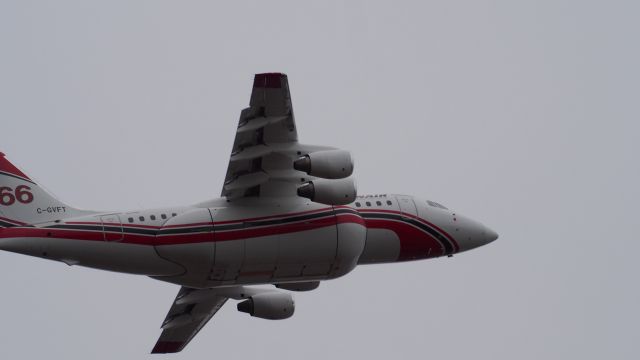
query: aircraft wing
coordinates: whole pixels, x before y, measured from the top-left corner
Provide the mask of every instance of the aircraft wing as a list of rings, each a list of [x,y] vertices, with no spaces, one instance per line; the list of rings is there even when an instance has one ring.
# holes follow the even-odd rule
[[[224,184],[221,195],[230,200],[246,197],[272,197],[295,196],[297,187],[302,183],[314,179],[293,169],[293,161],[298,157],[312,151],[331,149],[327,147],[303,145],[299,144],[287,76],[280,73],[255,74],[250,101],[250,106],[241,112]]]
[[[226,302],[229,297],[219,296],[211,296],[201,299],[197,302],[181,303],[180,299],[184,299],[188,295],[197,290],[190,289],[182,287],[179,292],[163,323],[162,327],[163,331],[151,353],[173,353],[181,351],[197,334]]]

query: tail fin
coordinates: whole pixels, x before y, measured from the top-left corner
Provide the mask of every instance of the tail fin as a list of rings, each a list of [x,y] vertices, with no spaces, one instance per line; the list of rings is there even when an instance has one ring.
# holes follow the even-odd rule
[[[59,201],[47,192],[14,165],[6,159],[5,154],[0,152],[0,227],[9,227],[53,221],[59,219],[77,216],[85,213]]]

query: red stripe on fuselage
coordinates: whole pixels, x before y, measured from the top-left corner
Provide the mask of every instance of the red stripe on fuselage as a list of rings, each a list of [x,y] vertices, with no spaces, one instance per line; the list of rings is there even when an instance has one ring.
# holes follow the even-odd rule
[[[241,239],[274,235],[280,235],[290,233],[313,230],[325,227],[335,226],[336,220],[334,216],[327,216],[329,217],[288,224],[284,224],[273,226],[258,228],[251,228],[245,229],[215,232],[215,241],[220,241],[237,240]]]
[[[442,245],[432,236],[424,231],[404,222],[388,219],[371,219],[365,220],[356,213],[338,213],[316,219],[304,220],[293,223],[249,227],[244,229],[224,230],[212,232],[203,232],[162,235],[124,233],[122,239],[114,241],[128,244],[151,245],[169,245],[238,240],[257,237],[279,235],[314,230],[339,224],[354,223],[374,229],[388,229],[397,234],[401,244],[401,251],[399,260],[406,260],[443,255]],[[14,227],[2,229],[0,233],[0,238],[16,238],[33,237],[96,241],[104,241],[103,231],[76,229],[36,228],[32,227]],[[268,219],[282,218],[329,210],[325,209],[308,211],[291,214],[220,222],[213,223],[215,230],[215,225],[237,223]],[[439,228],[423,219],[413,216],[409,216],[436,229],[445,236],[450,239],[458,251],[457,244],[450,235]],[[377,212],[408,216],[397,211],[379,210],[362,210],[362,212]],[[189,227],[213,224],[207,222],[176,225],[174,227]],[[102,225],[95,222],[70,222],[66,224],[87,225]],[[160,229],[156,226],[144,226],[144,228]],[[118,234],[109,232],[111,239]],[[336,207],[349,209],[348,207]]]
[[[237,240],[241,239],[275,235],[280,235],[304,231],[314,230],[335,225],[336,221],[333,215],[325,218],[315,219],[304,222],[259,228],[251,228],[216,232],[214,237],[213,233],[209,232],[176,234],[160,236],[124,233],[123,239],[114,241],[129,244],[152,245],[170,245]],[[91,231],[87,230],[15,227],[3,229],[0,233],[0,238],[27,238],[32,237],[95,241],[104,241],[103,231]],[[108,233],[113,237],[119,233]]]
[[[299,212],[289,213],[284,214],[250,218],[239,219],[235,220],[231,220],[215,222],[214,225],[218,225],[248,222],[264,220],[271,220],[310,214],[315,213],[319,213],[333,210],[330,206],[326,208],[318,209]]]
[[[122,226],[127,227],[134,227],[152,229],[163,229],[210,225],[224,225],[264,220],[272,220],[316,213],[326,212],[332,210],[332,208],[328,207],[326,208],[319,209],[283,214],[259,217],[238,219],[213,222],[186,223],[182,224],[176,224],[163,226],[147,225],[121,222]],[[77,225],[95,225],[102,226],[103,222],[68,221],[64,224]],[[103,223],[111,226],[118,225],[117,223]],[[341,208],[346,208],[351,209],[348,207],[338,207]],[[24,222],[20,224],[26,225]]]
[[[370,210],[368,209],[357,210],[357,211],[366,213],[367,212],[372,212],[387,213],[399,215],[414,219],[423,223],[426,225],[431,227],[439,232],[445,236],[449,239],[454,247],[456,253],[459,251],[459,246],[456,240],[444,230],[432,223],[427,220],[411,214],[405,213],[398,211],[391,210],[373,209]]]
[[[428,233],[409,224],[392,220],[382,219],[367,219],[366,224],[367,228],[374,229],[385,229],[393,231],[398,237],[400,242],[400,253],[397,261],[410,260],[431,257],[442,256],[444,253],[444,249],[440,242]]]
[[[118,226],[120,225],[124,227],[138,228],[147,229],[159,229],[163,227],[159,226],[149,225],[135,224],[131,224],[119,222],[114,223],[112,222],[92,222],[72,221],[63,223],[70,225],[87,225],[104,226],[102,225],[111,226]],[[197,224],[186,224],[190,226]]]
[[[3,217],[0,217],[0,220],[11,223],[15,225],[27,225],[27,223],[22,222],[15,220]]]
[[[353,214],[345,213],[343,214],[336,214],[337,222],[338,224],[349,223],[353,223],[358,224],[366,227],[366,223],[364,219],[360,216],[356,214]]]
[[[29,227],[14,227],[3,229],[0,233],[0,238],[56,238],[74,240],[99,241],[104,241],[104,235],[102,231],[91,231],[83,230],[79,231],[75,230],[59,229],[53,229]]]

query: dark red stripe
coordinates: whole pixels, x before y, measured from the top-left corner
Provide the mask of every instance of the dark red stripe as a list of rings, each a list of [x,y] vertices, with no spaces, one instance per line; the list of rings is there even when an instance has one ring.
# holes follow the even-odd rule
[[[362,212],[378,212],[395,214],[400,215],[414,219],[423,223],[433,228],[442,234],[448,239],[450,240],[454,247],[456,252],[460,251],[459,250],[459,246],[455,239],[445,231],[439,227],[432,223],[424,219],[414,215],[393,210],[371,209],[356,210]]]
[[[37,228],[31,227],[27,228],[23,227],[16,227],[12,228],[3,229],[2,233],[0,233],[0,238],[22,238],[27,237],[56,238],[76,240],[99,241],[104,241],[104,237],[103,232],[95,231],[96,232],[86,231],[80,231],[61,229],[55,229]]]
[[[194,234],[180,234],[164,236],[152,237],[145,237],[150,240],[154,243],[152,244],[157,246],[162,245],[170,245],[187,244],[209,242],[216,242],[219,240],[217,236],[214,239],[213,233],[199,233]],[[143,240],[144,236],[134,236],[130,239],[125,238],[127,243],[136,239]]]
[[[181,224],[162,226],[161,228],[165,229],[176,228],[184,227],[197,226],[201,226],[218,224],[220,223],[206,222],[200,222],[198,223]]]
[[[359,224],[363,226],[366,226],[366,222],[363,218],[356,214],[338,214],[336,215],[337,219],[337,223],[339,224],[346,223],[354,223]]]
[[[162,236],[151,236],[125,233],[123,239],[118,242],[129,244],[152,245],[168,245],[226,241],[265,236],[285,234],[318,229],[324,227],[336,225],[336,220],[333,216],[306,222],[291,224],[286,224],[262,228],[252,228],[218,232],[215,233],[215,239],[212,233],[200,233],[188,234],[190,233]],[[103,232],[97,231],[57,229],[35,228],[21,228],[5,228],[0,234],[0,238],[14,238],[33,237],[67,239],[73,240],[104,241],[104,237]],[[361,224],[356,220],[355,222]],[[109,234],[112,236],[116,234]]]
[[[3,217],[0,217],[0,221],[1,220],[14,224],[19,225],[29,225],[26,223],[15,220]]]
[[[213,224],[218,225],[236,223],[248,222],[255,221],[272,219],[283,218],[294,216],[304,215],[308,214],[317,213],[328,211],[333,209],[330,207],[326,207],[328,208],[324,208],[299,212],[290,213],[278,215],[273,215],[260,217],[248,218],[232,220],[216,222]]]
[[[367,228],[376,229],[385,229],[393,231],[398,236],[400,243],[400,252],[398,261],[403,261],[431,257],[435,257],[444,255],[444,250],[440,242],[429,234],[411,225],[406,223],[383,219],[367,219],[366,224]]]
[[[212,222],[189,223],[161,226],[122,223],[123,226],[128,227],[136,227],[154,229],[161,229],[197,226],[212,225],[222,225],[238,223],[250,222],[254,221],[275,219],[317,213],[325,212],[331,210],[331,208],[321,208],[323,209],[318,209],[299,212],[258,217]],[[77,225],[95,225],[102,226],[102,222],[69,221],[64,224]],[[18,223],[24,225],[26,223]],[[113,223],[105,223],[108,224],[115,224]],[[10,221],[16,221],[7,219]]]
[[[222,241],[237,240],[245,238],[249,238],[284,234],[318,229],[319,228],[336,225],[336,220],[334,216],[292,224],[285,224],[261,228],[252,228],[237,230],[215,232],[215,241]]]
[[[124,227],[138,228],[147,229],[159,229],[163,227],[161,226],[147,225],[137,224],[121,223],[123,222],[118,223],[106,222],[92,222],[72,221],[64,222],[64,224],[73,225],[85,225],[104,226],[102,225],[111,226],[116,226],[120,225]],[[195,224],[185,224],[190,226]]]

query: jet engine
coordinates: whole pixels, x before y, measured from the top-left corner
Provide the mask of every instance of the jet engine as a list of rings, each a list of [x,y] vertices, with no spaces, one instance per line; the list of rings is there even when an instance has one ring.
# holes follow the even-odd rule
[[[350,152],[343,150],[324,150],[311,153],[300,158],[294,162],[294,169],[305,172],[311,176],[329,179],[340,179],[345,178],[351,175],[353,171],[354,165]]]
[[[238,303],[237,307],[238,311],[247,313],[255,317],[272,320],[277,320],[289,318],[293,315],[295,308],[295,304],[291,295],[285,293],[275,292],[268,292],[266,293],[259,293],[242,302]]]
[[[335,180],[317,179],[308,182],[298,188],[297,193],[299,196],[307,198],[315,202],[330,205],[344,205],[354,202],[357,195],[357,192],[354,180],[350,178],[349,178]]]

